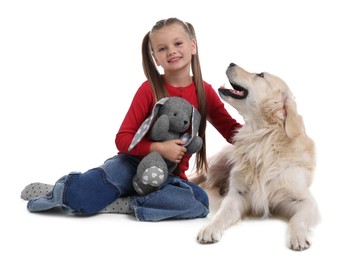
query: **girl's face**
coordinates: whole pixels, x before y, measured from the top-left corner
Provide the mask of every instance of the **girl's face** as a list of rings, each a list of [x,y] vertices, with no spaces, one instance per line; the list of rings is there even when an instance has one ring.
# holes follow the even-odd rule
[[[150,39],[152,47],[153,53],[154,58],[157,65],[162,67],[165,72],[171,71],[175,71],[179,70],[183,68],[190,68],[191,60],[192,55],[196,55],[196,45],[195,40],[191,40],[188,34],[180,24],[171,24],[173,25],[166,26],[152,33]]]

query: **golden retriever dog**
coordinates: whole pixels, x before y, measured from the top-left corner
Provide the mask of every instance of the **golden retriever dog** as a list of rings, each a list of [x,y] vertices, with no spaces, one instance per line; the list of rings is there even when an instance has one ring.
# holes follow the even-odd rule
[[[239,130],[234,139],[234,145],[230,145],[209,159],[209,170],[190,180],[209,188],[218,187],[225,195],[216,213],[208,224],[202,228],[197,237],[199,243],[212,243],[217,242],[221,239],[223,231],[243,218],[248,215],[267,217],[273,215],[288,219],[289,225],[288,233],[289,237],[288,244],[289,248],[299,251],[309,248],[311,244],[309,233],[310,228],[317,224],[319,217],[318,208],[309,188],[313,180],[315,167],[315,148],[314,143],[306,133],[302,117],[298,114],[294,97],[285,82],[278,77],[267,73],[250,73],[233,63],[227,69],[226,74],[233,89],[219,88],[219,93],[222,99],[236,109],[244,119],[244,125]]]

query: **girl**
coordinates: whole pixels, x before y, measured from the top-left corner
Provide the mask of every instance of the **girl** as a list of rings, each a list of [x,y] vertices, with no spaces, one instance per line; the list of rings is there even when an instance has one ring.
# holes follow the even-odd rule
[[[59,179],[54,186],[40,183],[32,183],[25,188],[22,193],[22,198],[29,200],[27,207],[30,212],[42,211],[60,206],[68,213],[87,215],[105,212],[131,213],[140,221],[159,221],[165,219],[183,219],[205,217],[209,212],[208,196],[202,188],[188,181],[185,173],[188,169],[190,156],[185,154],[186,150],[181,140],[174,140],[163,142],[152,142],[147,139],[143,139],[129,152],[128,148],[135,134],[143,122],[150,114],[156,102],[163,97],[176,96],[184,98],[199,110],[201,117],[199,135],[203,141],[202,149],[196,155],[196,164],[197,172],[207,168],[205,138],[206,120],[210,122],[228,142],[232,142],[233,135],[241,125],[231,117],[211,85],[203,81],[199,61],[197,41],[193,26],[176,18],[170,18],[157,22],[149,33],[145,35],[142,45],[143,68],[147,79],[139,88],[124,119],[116,136],[115,142],[119,151],[117,155],[109,159],[103,164],[84,173],[71,173]],[[132,181],[141,158],[153,151],[158,151],[165,159],[179,164],[176,172],[170,174],[167,180],[161,185],[159,189],[145,196],[138,196],[133,188]],[[156,66],[161,66],[164,74],[159,73]]]

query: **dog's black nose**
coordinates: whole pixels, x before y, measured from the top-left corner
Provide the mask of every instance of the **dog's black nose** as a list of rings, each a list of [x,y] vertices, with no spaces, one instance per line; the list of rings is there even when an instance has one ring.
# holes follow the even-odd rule
[[[230,63],[229,67],[232,67],[236,65],[235,63]]]

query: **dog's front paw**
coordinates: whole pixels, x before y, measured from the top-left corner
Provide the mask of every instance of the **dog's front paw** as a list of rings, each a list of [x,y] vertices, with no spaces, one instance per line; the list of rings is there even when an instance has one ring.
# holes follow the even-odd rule
[[[295,251],[302,251],[307,249],[311,246],[311,242],[307,232],[294,232],[294,233],[290,235],[289,241],[290,245],[289,244],[290,249],[294,250]]]
[[[214,226],[210,224],[201,229],[197,237],[198,242],[202,244],[216,243],[216,242],[220,241],[221,238],[223,234],[223,232],[213,227]]]

